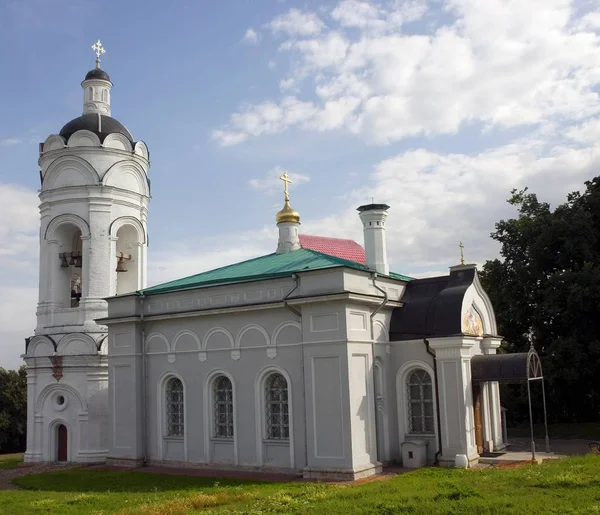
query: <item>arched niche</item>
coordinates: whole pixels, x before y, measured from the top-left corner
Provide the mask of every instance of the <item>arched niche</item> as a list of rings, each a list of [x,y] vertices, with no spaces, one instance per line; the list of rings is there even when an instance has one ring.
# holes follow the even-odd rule
[[[138,193],[145,196],[149,195],[146,172],[139,164],[131,160],[120,161],[111,166],[103,177],[102,182],[104,186],[110,186]]]
[[[84,333],[73,333],[65,335],[58,343],[57,350],[57,355],[94,355],[98,354],[98,349],[95,341],[88,335]]]
[[[49,295],[51,300],[57,307],[68,308],[78,308],[83,290],[83,260],[82,243],[83,231],[88,225],[82,226],[80,218],[71,216],[50,223],[46,233],[46,239],[54,244],[48,247],[48,272],[50,276],[50,282]]]
[[[128,138],[123,135],[119,133],[113,133],[115,134],[110,134],[104,139],[103,146],[107,148],[111,148],[130,152],[133,150],[131,143]]]
[[[90,131],[86,130],[79,130],[69,137],[67,144],[68,147],[100,147],[101,143],[99,137],[94,133]]]
[[[149,152],[146,144],[142,141],[138,141],[134,146],[134,150],[135,154],[139,155],[147,160],[149,160]]]
[[[63,156],[53,161],[43,175],[42,190],[49,190],[63,187],[95,185],[100,182],[98,174],[94,168],[86,161],[80,157],[72,156]]]
[[[122,224],[116,231],[115,235],[116,239],[116,254],[113,258],[116,276],[116,294],[119,295],[136,291],[142,287],[141,282],[141,270],[143,258],[142,246],[144,241],[144,235],[137,226],[130,222]]]
[[[56,345],[54,341],[49,337],[44,335],[40,335],[32,338],[27,345],[26,350],[27,357],[48,357],[53,355],[56,349]]]
[[[63,137],[59,135],[50,135],[44,142],[42,147],[42,151],[45,152],[62,149],[66,146],[65,141]]]

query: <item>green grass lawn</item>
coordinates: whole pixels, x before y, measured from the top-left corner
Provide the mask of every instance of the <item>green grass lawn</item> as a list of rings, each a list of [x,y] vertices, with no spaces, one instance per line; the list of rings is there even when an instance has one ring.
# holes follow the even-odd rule
[[[11,469],[16,467],[23,462],[23,453],[17,453],[15,454],[8,454],[0,455],[0,470],[5,469]]]
[[[304,483],[266,483],[226,479],[216,481],[211,478],[151,474],[142,472],[120,472],[83,469],[52,472],[19,478],[15,482],[26,491],[0,491],[0,514],[107,514],[112,513],[158,515],[175,515],[200,512],[261,514],[266,513],[304,514],[323,513],[330,515],[411,513],[416,514],[496,514],[500,513],[529,514],[583,514],[600,513],[600,456],[588,455],[509,469],[491,469],[469,470],[425,468],[389,479],[382,479],[359,485]]]
[[[584,439],[592,441],[600,441],[600,422],[591,422],[589,423],[580,423],[572,424],[564,423],[548,425],[548,432],[550,439]],[[530,425],[524,425],[507,429],[509,442],[511,437],[530,437]],[[537,438],[544,438],[544,424],[534,424],[534,436]]]

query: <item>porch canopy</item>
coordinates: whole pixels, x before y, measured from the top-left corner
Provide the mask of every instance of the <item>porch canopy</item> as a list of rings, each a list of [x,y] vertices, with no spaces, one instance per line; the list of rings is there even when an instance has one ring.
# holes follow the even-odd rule
[[[535,447],[530,384],[534,381],[541,381],[544,417],[546,453],[550,452],[548,432],[544,382],[540,357],[532,346],[527,353],[478,355],[471,358],[471,378],[473,383],[478,383],[490,381],[497,382],[526,382],[528,391],[529,413],[531,437],[531,447],[532,457],[535,461]]]
[[[537,353],[534,349],[530,349],[529,352],[523,353],[480,355],[472,357],[471,362],[471,374],[473,382],[484,382],[488,381],[501,382],[515,382],[537,380],[543,379],[542,369],[540,359]]]

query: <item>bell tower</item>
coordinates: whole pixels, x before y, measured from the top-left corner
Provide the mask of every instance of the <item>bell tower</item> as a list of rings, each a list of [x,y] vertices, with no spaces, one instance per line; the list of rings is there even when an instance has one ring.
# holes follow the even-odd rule
[[[100,66],[105,49],[99,41],[91,46],[96,54],[96,67],[87,74],[81,85],[83,90],[83,114],[64,125],[58,134],[51,134],[39,147],[40,180],[40,239],[39,294],[35,334],[26,340],[25,360],[28,370],[28,425],[26,462],[63,460],[79,462],[104,462],[108,448],[108,411],[107,328],[94,321],[107,315],[106,297],[133,292],[146,286],[147,212],[150,195],[147,175],[150,167],[148,149],[143,141],[136,141],[126,127],[110,115],[110,93],[113,85],[109,76]]]

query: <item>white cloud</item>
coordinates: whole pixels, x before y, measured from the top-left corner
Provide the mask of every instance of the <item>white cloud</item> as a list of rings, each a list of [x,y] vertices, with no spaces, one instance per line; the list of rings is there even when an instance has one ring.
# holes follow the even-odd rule
[[[25,352],[25,338],[33,336],[36,323],[37,286],[25,287],[10,287],[0,286],[0,367],[8,369],[17,369],[23,362],[19,356]]]
[[[19,138],[14,137],[10,138],[0,139],[0,147],[8,147],[17,145],[22,143],[22,140]]]
[[[319,34],[325,27],[323,21],[314,13],[308,12],[304,12],[296,8],[292,8],[285,14],[275,17],[268,25],[274,34],[284,33],[293,36],[309,36]]]
[[[422,0],[416,0],[400,2],[392,2],[388,5],[358,0],[341,0],[331,12],[331,17],[343,27],[352,28],[379,33],[387,32],[399,28],[403,25],[420,19],[427,10],[427,3]]]
[[[39,202],[36,192],[17,185],[0,183],[0,366],[7,368],[17,368],[22,362],[19,356],[24,352],[24,337],[32,336],[35,326],[35,315],[37,299],[39,244],[39,217],[37,206]]]
[[[243,38],[242,39],[243,42],[251,45],[255,45],[259,43],[260,39],[260,34],[255,31],[254,29],[250,28],[248,28]]]
[[[466,123],[479,122],[485,128],[533,127],[564,120],[582,120],[600,112],[600,100],[597,90],[600,80],[600,44],[595,13],[580,14],[570,0],[531,0],[526,2],[510,0],[453,0],[446,3],[444,12],[426,14],[434,23],[421,27],[421,32],[407,34],[402,31],[403,24],[424,15],[426,7],[423,2],[367,2],[356,0],[342,0],[330,12],[332,26],[302,32],[286,30],[295,36],[280,45],[279,55],[289,55],[290,73],[278,79],[282,90],[304,90],[292,98],[296,104],[308,107],[303,117],[284,117],[274,125],[261,107],[269,105],[272,111],[285,111],[289,96],[244,107],[232,115],[227,125],[213,134],[223,146],[240,143],[250,137],[282,132],[291,127],[312,131],[344,130],[374,144],[386,145],[410,136],[457,133]],[[330,122],[331,101],[347,107],[336,113],[335,123]],[[311,13],[291,10],[286,20]],[[287,27],[280,17],[272,22],[277,27]]]
[[[38,231],[39,227],[39,216],[37,208],[39,201],[35,192],[20,186],[0,183],[0,256],[12,256],[31,257],[37,262]]]
[[[280,166],[276,166],[269,171],[263,179],[251,179],[249,182],[250,186],[256,190],[269,194],[282,191],[282,184],[281,177],[286,171],[292,183],[295,186],[306,183],[310,181],[310,177],[305,175],[291,172]]]
[[[313,119],[319,110],[310,102],[303,102],[292,96],[288,96],[278,103],[268,101],[257,105],[249,106],[243,111],[232,116],[233,126],[236,128],[217,130],[213,132],[213,138],[219,141],[221,145],[228,146],[240,143],[250,136],[256,136],[264,134],[272,134],[280,132],[288,125],[300,125]]]

